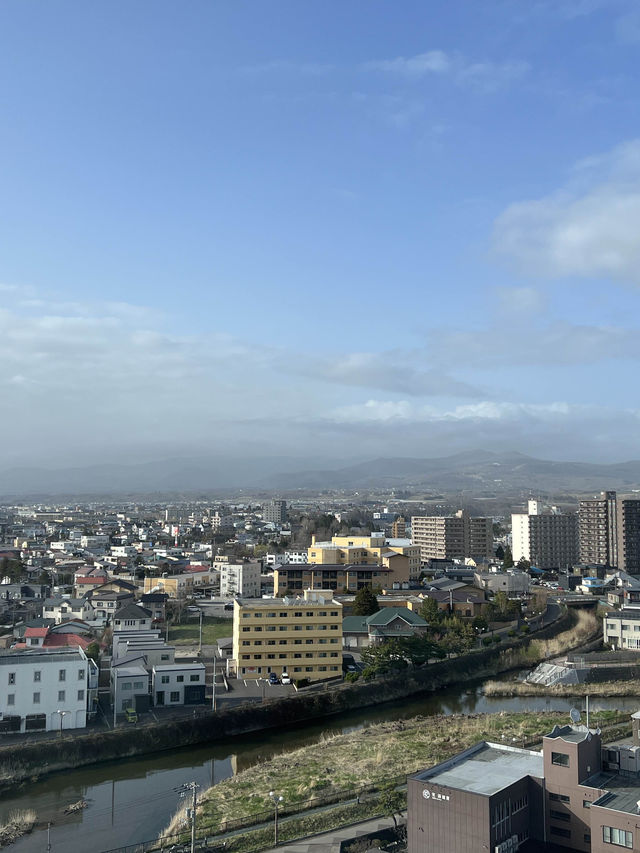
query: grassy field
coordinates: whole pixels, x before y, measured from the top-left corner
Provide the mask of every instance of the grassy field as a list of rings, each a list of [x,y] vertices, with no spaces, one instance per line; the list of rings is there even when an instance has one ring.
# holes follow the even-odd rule
[[[204,792],[201,798],[200,827],[207,826],[209,833],[224,829],[227,822],[261,815],[272,807],[267,793],[272,789],[283,797],[283,809],[304,803],[315,797],[330,797],[338,793],[376,786],[437,763],[483,739],[518,744],[538,738],[552,729],[554,724],[567,724],[567,713],[522,712],[464,716],[417,717],[410,720],[381,723],[352,733],[325,737],[316,743],[250,768]],[[615,712],[601,712],[592,714],[592,726],[615,717]],[[181,811],[166,830],[167,835],[176,832],[183,816]]]
[[[218,639],[232,636],[233,624],[232,619],[225,619],[218,617],[204,617],[202,621],[202,641],[204,645],[214,645]],[[191,618],[181,624],[171,625],[169,629],[169,642],[179,645],[197,645],[199,638],[199,619]]]

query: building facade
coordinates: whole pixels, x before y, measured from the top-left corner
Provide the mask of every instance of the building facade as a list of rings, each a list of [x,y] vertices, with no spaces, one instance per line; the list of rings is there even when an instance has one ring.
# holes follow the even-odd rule
[[[615,491],[605,491],[597,498],[580,500],[578,514],[579,558],[580,563],[588,565],[617,566],[617,503]]]
[[[259,598],[261,593],[261,564],[257,562],[248,562],[244,563],[219,563],[220,573],[220,596],[227,598],[237,596],[247,598]]]
[[[236,599],[234,603],[233,642],[233,658],[238,678],[266,678],[272,671],[280,678],[284,672],[294,679],[306,678],[312,681],[335,677],[341,673],[342,661],[342,605],[331,598],[332,590],[306,590],[302,597],[246,601]]]
[[[493,557],[493,538],[492,519],[484,517],[472,517],[464,510],[460,510],[453,516],[414,516],[411,521],[412,539],[413,544],[419,547],[421,559],[423,563],[433,559],[463,559],[468,557],[489,559]]]
[[[385,588],[390,588],[394,580],[403,580],[403,578],[394,578],[392,569],[374,564],[344,565],[340,564],[318,565],[309,564],[302,566],[283,565],[274,567],[274,596],[281,596],[287,594],[301,594],[305,589],[330,590],[345,593],[354,593],[366,586]]]
[[[583,853],[612,853],[619,848],[640,851],[640,824],[638,820],[640,795],[640,748],[637,744],[637,725],[633,744],[602,747],[600,731],[569,725],[557,727],[544,738],[541,753],[502,744],[482,742],[442,763],[408,778],[408,853],[476,853],[483,850],[505,853],[519,849],[528,840]]]
[[[569,569],[578,561],[579,548],[578,543],[578,524],[576,515],[565,515],[555,512],[543,512],[538,502],[533,500],[528,502],[527,513],[512,513],[512,552],[514,563],[523,558],[539,569]]]
[[[98,686],[98,671],[94,662],[86,656],[81,647],[7,653],[0,654],[0,696],[1,730],[9,732],[52,731],[81,728],[86,726],[88,712],[93,712]]]
[[[285,500],[275,499],[265,504],[263,508],[263,520],[267,523],[271,523],[279,525],[284,524],[287,519],[287,504]]]

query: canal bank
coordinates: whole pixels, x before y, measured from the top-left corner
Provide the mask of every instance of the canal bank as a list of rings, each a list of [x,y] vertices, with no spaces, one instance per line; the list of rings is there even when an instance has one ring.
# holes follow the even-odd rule
[[[260,731],[292,726],[442,689],[454,684],[492,677],[523,666],[530,666],[549,656],[551,649],[566,651],[576,648],[598,636],[595,618],[582,612],[566,611],[552,624],[537,632],[535,636],[511,640],[507,643],[403,673],[402,677],[381,677],[371,681],[340,685],[324,690],[315,690],[257,705],[238,706],[218,712],[210,712],[194,718],[149,725],[95,732],[39,742],[26,742],[17,748],[13,745],[0,748],[0,789],[13,789],[17,784],[28,783],[43,775],[102,762],[183,747],[226,740]]]
[[[0,823],[15,809],[33,808],[37,814],[37,829],[10,847],[11,853],[39,853],[46,848],[46,822],[51,821],[52,851],[63,850],[67,853],[86,853],[88,838],[95,853],[155,838],[168,824],[180,803],[180,796],[174,788],[195,780],[201,791],[246,769],[302,747],[312,747],[332,735],[365,728],[374,723],[423,716],[425,728],[431,716],[529,711],[560,712],[568,719],[571,707],[583,708],[582,702],[558,697],[493,698],[484,696],[481,682],[467,684],[412,700],[389,703],[289,729],[265,732],[236,739],[232,743],[183,748],[147,756],[89,766],[43,778],[12,792],[7,791],[0,800]],[[640,700],[634,697],[592,700],[591,710],[618,710],[629,714],[639,709]],[[80,813],[64,815],[65,807],[82,799],[88,803]]]

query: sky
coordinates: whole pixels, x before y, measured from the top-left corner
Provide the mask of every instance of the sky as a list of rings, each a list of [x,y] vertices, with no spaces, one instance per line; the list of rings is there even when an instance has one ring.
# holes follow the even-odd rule
[[[380,456],[438,456],[476,448],[517,451],[547,458],[613,462],[640,457],[638,374],[640,349],[640,0],[362,0],[110,0],[1,0],[0,19],[0,469],[28,464],[53,467],[217,454],[346,460]]]

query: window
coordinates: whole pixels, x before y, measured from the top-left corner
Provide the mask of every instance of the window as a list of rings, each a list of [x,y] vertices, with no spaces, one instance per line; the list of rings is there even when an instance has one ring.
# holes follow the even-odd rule
[[[261,654],[254,654],[253,656],[254,660],[261,660],[262,657]]]
[[[85,693],[84,689],[81,689],[77,691],[77,700],[79,701],[83,701],[85,697]]]
[[[288,656],[286,654],[282,653],[278,655],[279,660],[280,659],[284,659]]]
[[[280,625],[279,627],[279,631],[285,631],[287,630],[287,626],[285,625]]]
[[[170,692],[170,701],[173,702],[179,702],[180,700],[180,693],[177,691],[174,691]]]
[[[246,633],[251,631],[250,627],[244,627],[243,626],[242,631]]]
[[[552,752],[552,764],[555,765],[567,767],[569,766],[569,755],[564,753]]]
[[[268,654],[267,657],[267,659],[275,659],[275,654]]]
[[[200,680],[200,674],[196,673],[197,674],[191,674],[190,677],[190,682],[199,682]]]
[[[83,669],[79,669],[78,672],[78,680],[83,680],[85,677],[85,670]]]
[[[302,644],[302,640],[297,640],[297,639],[293,641],[294,643],[294,645],[300,645]]]
[[[300,659],[302,657],[301,653],[294,653],[293,657],[297,659]]]
[[[34,692],[33,695],[33,704],[39,704],[40,702],[40,692]]]
[[[162,675],[161,678],[161,683],[164,684],[168,684],[170,680],[169,676],[167,675]]]
[[[312,672],[314,667],[308,666],[304,668],[306,672]]]
[[[242,643],[243,646],[249,646],[251,643],[251,641],[247,640],[243,640]]]
[[[178,675],[176,678],[177,683],[183,683],[184,681],[184,676],[182,675]]]
[[[309,639],[305,641],[306,646],[307,645],[309,645],[313,644],[314,640],[313,639]]]
[[[562,802],[566,802],[566,803],[570,802],[570,797],[566,795],[555,793],[549,793],[549,799],[553,801]]]
[[[270,626],[266,626],[266,631],[271,632],[276,631],[276,626],[274,625],[268,625]]]
[[[267,640],[267,645],[269,645],[271,646],[276,644],[276,641],[274,640],[269,640],[268,642]]]
[[[300,631],[302,630],[302,626],[298,625],[296,626],[294,626],[294,631]]]
[[[583,808],[590,808],[591,806],[591,801],[587,800],[583,800]]]
[[[34,683],[35,682],[40,682],[41,680],[41,671],[34,671],[33,676]]]
[[[58,701],[60,702],[64,702],[66,698],[66,691],[62,690],[58,692]]]
[[[15,703],[15,694],[8,694],[7,697],[7,705],[14,705]]]
[[[561,827],[550,826],[550,834],[565,838],[571,838],[571,830]]]
[[[142,681],[136,681],[138,682],[133,682],[133,689],[136,690],[144,689],[144,686]]]
[[[8,684],[13,686],[16,682],[16,674],[15,672],[12,672],[8,673]]]
[[[613,827],[603,826],[603,839],[604,843],[613,844],[628,848],[633,848],[633,836],[632,832],[618,829]]]
[[[161,656],[161,660],[165,660],[168,661],[170,657],[168,654],[164,654],[162,655]]]
[[[60,671],[59,669],[59,681],[61,681],[62,682],[66,680],[66,671],[65,669],[61,669]]]
[[[550,814],[551,818],[565,822],[567,822],[570,820],[570,816],[569,812],[562,812],[555,810],[551,809]]]

